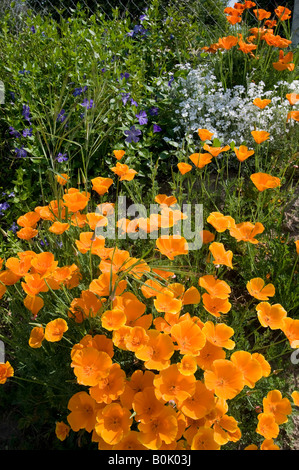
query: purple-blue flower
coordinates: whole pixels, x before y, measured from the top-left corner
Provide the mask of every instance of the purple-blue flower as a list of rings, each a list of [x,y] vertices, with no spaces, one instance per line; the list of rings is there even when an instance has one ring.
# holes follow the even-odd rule
[[[153,116],[158,115],[158,111],[159,111],[157,107],[153,107],[149,109],[149,114]]]
[[[81,102],[81,106],[86,107],[86,109],[91,109],[93,106],[93,102],[92,98],[91,100],[88,100],[86,97],[83,102],[82,104]]]
[[[17,224],[15,223],[17,222],[13,222],[12,226],[7,230],[14,232],[12,233],[16,233],[16,232],[18,229],[19,228]]]
[[[57,158],[56,156],[56,160],[60,163],[61,163],[68,160],[67,153],[61,154],[63,153],[58,153]]]
[[[76,88],[75,89],[73,93],[73,97],[74,95],[75,97],[80,95],[86,91],[88,87],[86,86],[82,87]]]
[[[132,126],[131,126],[129,130],[124,131],[124,134],[128,137],[124,140],[129,143],[133,142],[137,143],[140,140],[138,136],[141,135],[141,131],[138,129],[136,129],[134,125]]]
[[[16,130],[11,126],[8,128],[10,129],[10,133],[13,137],[17,138],[21,138],[21,133]]]
[[[3,215],[3,211],[7,210],[10,206],[7,202],[3,202],[5,203],[0,203],[0,213],[1,217]]]
[[[27,156],[27,152],[24,148],[23,146],[20,148],[15,148],[14,150],[18,158],[25,158]]]
[[[172,83],[174,79],[174,75],[172,75],[168,83],[168,86],[171,87],[172,85]]]
[[[121,80],[125,79],[123,78],[128,79],[130,75],[128,72],[127,72],[123,73],[121,73],[120,76]]]
[[[136,114],[136,116],[138,119],[140,125],[144,125],[147,124],[148,120],[147,115],[145,111],[140,111],[140,113],[138,114]]]
[[[137,107],[138,107],[138,105],[136,101],[132,98],[130,100],[132,107],[133,105]]]
[[[121,93],[122,99],[123,104],[126,105],[130,97],[130,93]]]
[[[30,107],[27,105],[23,105],[22,116],[23,114],[24,119],[30,122]]]
[[[30,31],[31,29],[32,33],[36,33],[35,27],[33,26],[31,26]]]
[[[21,71],[20,69],[19,74],[25,75],[26,74],[30,74],[30,71],[28,71],[25,69],[22,70]]]
[[[162,130],[162,128],[156,124],[153,124],[153,131],[154,133],[161,132]]]
[[[24,129],[22,133],[23,137],[29,137],[33,135],[32,128],[27,128],[25,129]]]
[[[65,109],[62,109],[58,115],[57,117],[57,121],[62,123],[63,122],[64,122],[67,117],[67,115],[65,113]]]

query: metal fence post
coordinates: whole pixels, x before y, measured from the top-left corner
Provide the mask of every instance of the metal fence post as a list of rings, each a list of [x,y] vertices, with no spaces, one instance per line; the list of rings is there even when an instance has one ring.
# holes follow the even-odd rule
[[[299,0],[294,0],[293,20],[292,23],[292,43],[295,47],[296,46],[299,44]]]

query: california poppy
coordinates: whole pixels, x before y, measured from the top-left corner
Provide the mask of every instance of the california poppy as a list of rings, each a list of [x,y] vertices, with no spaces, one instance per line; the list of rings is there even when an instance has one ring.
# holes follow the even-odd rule
[[[7,379],[8,378],[13,376],[14,374],[14,370],[9,361],[4,362],[6,363],[0,363],[0,384],[2,384],[6,383]]]
[[[248,158],[254,154],[254,150],[248,150],[248,147],[244,145],[241,145],[239,148],[235,147],[234,146],[234,151],[239,161],[243,162],[244,161]]]
[[[275,438],[278,436],[279,432],[279,427],[275,420],[274,414],[270,413],[261,413],[259,414],[258,415],[258,424],[256,430],[257,433],[268,439]]]
[[[269,284],[265,285],[265,281],[261,278],[254,278],[247,282],[246,286],[249,293],[255,298],[262,301],[267,300],[271,297],[275,295],[275,288],[273,284]]]
[[[215,398],[214,393],[206,388],[205,384],[201,381],[197,379],[195,386],[195,391],[191,396],[187,398],[179,404],[179,409],[187,416],[193,419],[199,419],[205,416],[214,408],[215,404]]]
[[[212,275],[204,275],[199,278],[199,285],[205,289],[211,296],[216,297],[223,299],[224,299],[228,298],[231,292],[231,289],[229,285],[225,281],[218,279],[217,279]]]
[[[100,351],[94,347],[90,346],[91,347],[84,347],[76,352],[73,356],[72,359],[71,367],[73,367],[75,376],[77,377],[77,382],[82,385],[93,386],[97,385],[100,379],[108,376],[112,363],[111,357],[104,351]]]
[[[191,450],[218,450],[220,449],[220,445],[215,441],[213,429],[202,426],[202,427],[199,428],[197,432],[193,438],[191,446]]]
[[[213,157],[214,156],[208,153],[194,153],[189,156],[190,159],[194,164],[197,168],[203,168],[208,164],[210,163]]]
[[[258,360],[254,357],[247,351],[236,351],[231,355],[230,360],[242,371],[244,378],[245,385],[246,385],[251,389],[255,387],[256,382],[262,378],[263,374],[262,368]]]
[[[232,269],[233,269],[232,260],[233,256],[233,252],[230,250],[226,251],[223,244],[221,243],[215,242],[211,242],[213,243],[209,246],[209,250],[212,254],[214,259],[213,262],[216,265],[224,265]]]
[[[291,106],[295,105],[299,100],[299,94],[293,93],[288,93],[287,95],[286,93],[286,98],[287,98]]]
[[[201,369],[206,370],[211,370],[214,361],[218,359],[225,359],[226,355],[225,351],[220,347],[208,341],[207,340],[204,346],[199,352],[199,353],[196,357],[197,364]]]
[[[35,326],[31,331],[29,341],[29,346],[32,348],[39,348],[43,345],[42,344],[44,337],[44,328],[41,326]]]
[[[115,445],[129,432],[131,425],[133,421],[130,410],[124,408],[118,403],[110,403],[104,407],[99,410],[96,416],[95,432],[103,438],[106,443]]]
[[[95,400],[85,391],[80,391],[82,392],[78,392],[71,397],[68,403],[68,409],[70,410],[70,414],[67,416],[67,420],[70,426],[73,431],[77,432],[81,429],[85,429],[87,432],[91,432],[94,428],[96,421],[96,414],[98,410],[98,406]]]
[[[65,320],[61,318],[57,318],[57,319],[51,321],[46,324],[45,331],[45,339],[50,342],[56,342],[61,340],[63,336],[64,333],[68,330],[68,326],[66,321]]]
[[[173,325],[170,331],[171,337],[177,344],[179,350],[181,354],[188,354],[196,356],[200,350],[204,347],[206,340],[205,334],[197,324],[191,320],[186,319],[177,323]]]
[[[183,175],[192,170],[192,166],[184,162],[179,162],[177,165],[179,170],[182,175]]]
[[[254,130],[256,131],[251,131],[251,133],[254,139],[257,144],[260,144],[269,139],[270,135],[270,133],[266,131],[262,131]]]
[[[140,442],[150,450],[160,450],[163,443],[167,444],[171,444],[175,440],[177,433],[178,429],[178,425],[175,411],[173,408],[164,406],[160,413],[156,416],[153,416],[152,420],[146,423],[142,422],[139,423],[138,428],[140,434],[139,437]]]
[[[146,332],[149,338],[146,344],[144,345],[135,352],[136,357],[144,362],[144,366],[148,369],[163,370],[168,368],[170,364],[170,359],[174,353],[175,349],[172,341],[168,334],[161,333],[154,329],[151,329]]]
[[[259,8],[260,9],[254,9],[253,12],[258,20],[261,21],[264,19],[266,19],[270,18],[271,14],[271,12],[269,12],[263,9]]]
[[[235,226],[235,220],[230,216],[225,216],[222,214],[218,212],[211,212],[207,219],[207,222],[213,226],[217,231],[217,232],[221,233],[228,229],[229,229]]]
[[[206,321],[202,329],[202,333],[205,335],[206,339],[214,345],[221,348],[225,348],[230,350],[235,347],[235,342],[230,339],[234,332],[233,328],[230,327],[224,323],[217,323],[215,324],[211,321]]]
[[[125,181],[129,181],[133,180],[133,179],[137,173],[138,172],[134,170],[129,168],[128,165],[117,162],[115,167],[111,168],[112,171],[120,177],[120,181],[127,180]]]
[[[220,47],[224,49],[229,50],[233,47],[238,43],[238,37],[234,36],[228,36],[220,38],[219,37],[218,43]]]
[[[263,409],[265,414],[270,413],[274,415],[276,423],[279,425],[286,423],[288,420],[287,416],[291,414],[292,410],[291,403],[288,398],[283,398],[281,392],[278,390],[271,390],[263,400]]]
[[[244,379],[243,373],[239,370],[237,366],[230,361],[226,359],[218,359],[214,361],[211,370],[204,371],[204,382],[206,386],[209,390],[213,390],[217,397],[225,399],[225,400],[234,398],[237,395],[243,390],[245,384]]]
[[[125,382],[126,376],[125,372],[118,363],[113,363],[110,369],[108,376],[100,379],[97,384],[89,388],[90,395],[94,398],[97,403],[104,403],[108,404],[118,399],[123,392],[125,387]]]
[[[281,329],[284,333],[288,339],[290,344],[290,347],[296,349],[294,348],[299,348],[299,320],[297,319],[293,319],[289,317],[285,317],[283,320],[283,324],[281,328]]]
[[[285,56],[282,50],[280,50],[279,53],[279,58],[277,62],[275,62],[272,64],[275,69],[279,71],[287,70],[292,71],[294,70],[295,66],[296,65],[292,62],[293,60],[293,54],[292,52],[288,52]]]
[[[279,304],[275,304],[271,306],[271,304],[267,302],[260,302],[256,307],[258,319],[263,327],[269,327],[273,330],[280,329],[283,327],[283,320],[287,317],[287,313],[283,307]]]
[[[267,99],[255,98],[253,102],[253,104],[260,108],[260,109],[264,109],[270,102],[271,104],[271,100],[269,99]]]
[[[57,182],[61,185],[62,185],[62,186],[66,184],[69,178],[69,176],[67,174],[63,173],[59,174],[57,174],[56,177]]]
[[[74,188],[70,188],[64,195],[63,198],[65,206],[67,207],[70,212],[76,212],[84,209],[87,205],[90,197],[90,193],[84,193],[79,191]]]
[[[260,172],[251,175],[250,178],[253,183],[260,192],[270,188],[274,188],[279,187],[281,183],[280,178],[272,176],[268,174]]]
[[[126,152],[123,150],[113,150],[113,153],[114,155],[117,160],[121,160],[121,159],[124,155]]]
[[[277,17],[282,21],[283,21],[287,20],[291,18],[292,11],[284,6],[278,6],[274,11]]]
[[[49,227],[49,231],[57,235],[61,235],[63,233],[67,230],[69,229],[70,225],[69,223],[64,223],[57,221],[56,221]]]
[[[56,436],[60,441],[64,441],[68,436],[71,428],[68,425],[61,421],[62,422],[56,422],[55,428],[55,432]]]
[[[221,153],[230,150],[230,146],[228,145],[227,145],[223,147],[217,147],[211,146],[205,143],[203,147],[203,149],[208,151],[209,153],[215,157],[216,157]]]
[[[173,400],[178,404],[182,402],[186,399],[194,394],[196,387],[196,380],[194,375],[187,376],[180,373],[177,364],[173,364],[163,370],[159,371],[159,374],[155,376],[153,383],[155,388],[155,393],[158,399],[161,399],[166,401]]]
[[[263,233],[264,229],[264,226],[259,222],[253,224],[250,222],[243,222],[241,223],[236,225],[230,229],[230,235],[234,237],[238,242],[243,241],[248,242],[253,244],[257,244],[260,242],[254,237],[257,235]]]
[[[198,133],[199,136],[201,141],[211,140],[211,139],[214,134],[210,131],[206,129],[198,129],[197,133]]]
[[[188,253],[188,245],[186,239],[181,236],[163,235],[156,240],[156,245],[159,251],[168,258],[172,260],[176,256],[186,254]]]
[[[231,303],[227,299],[223,299],[211,296],[210,294],[206,293],[204,293],[202,297],[203,301],[203,305],[205,309],[206,310],[212,315],[216,317],[220,317],[222,312],[222,314],[226,314],[230,311],[231,307]]]

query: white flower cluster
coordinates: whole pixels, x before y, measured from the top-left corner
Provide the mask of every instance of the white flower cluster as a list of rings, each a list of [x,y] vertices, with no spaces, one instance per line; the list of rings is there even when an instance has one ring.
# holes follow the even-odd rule
[[[188,74],[186,78],[180,78],[176,83],[173,88],[178,105],[175,111],[178,119],[178,124],[173,131],[179,134],[189,134],[195,132],[200,128],[206,128],[214,133],[214,137],[218,138],[223,145],[229,144],[233,141],[238,147],[242,143],[248,146],[255,144],[251,135],[251,130],[264,130],[270,133],[272,142],[279,142],[280,137],[295,124],[292,119],[286,124],[288,112],[292,109],[286,97],[286,93],[299,93],[299,79],[289,83],[281,81],[277,83],[272,91],[266,91],[264,82],[254,83],[249,83],[246,91],[245,86],[236,86],[231,89],[224,90],[222,83],[218,82],[214,73],[204,66],[197,70],[192,70],[187,63]],[[271,99],[271,103],[262,110],[252,103],[255,98]]]

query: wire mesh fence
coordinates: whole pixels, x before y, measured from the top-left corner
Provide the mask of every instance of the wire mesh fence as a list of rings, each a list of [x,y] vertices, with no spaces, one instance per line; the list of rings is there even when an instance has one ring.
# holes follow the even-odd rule
[[[112,18],[117,8],[119,17],[128,17],[132,20],[137,20],[145,14],[152,0],[78,0],[1,0],[0,7],[0,16],[8,11],[16,18],[16,27],[22,29],[22,20],[31,10],[34,14],[51,15],[57,19],[60,15],[65,16],[73,16],[79,8],[83,8],[89,15],[104,15],[109,18]],[[224,8],[228,6],[233,7],[237,0],[176,0],[172,1],[162,0],[158,0],[159,7],[166,16],[169,12],[169,9],[176,10],[187,16],[191,16],[200,26],[204,28],[211,41],[218,40],[220,34],[226,35]],[[299,44],[299,0],[256,0],[255,3],[257,7],[273,12],[278,5],[282,5],[288,8],[292,11],[291,27],[295,45]],[[249,10],[249,14],[254,18],[253,12]]]

